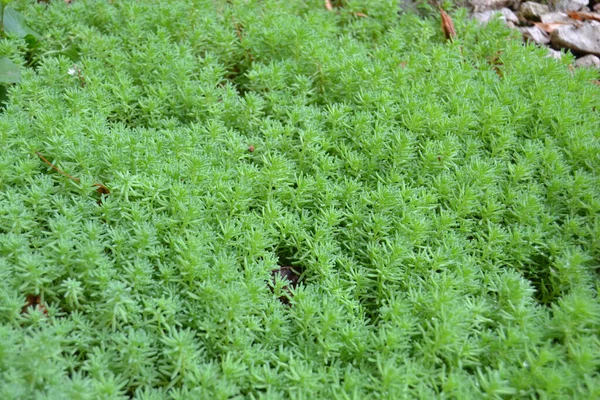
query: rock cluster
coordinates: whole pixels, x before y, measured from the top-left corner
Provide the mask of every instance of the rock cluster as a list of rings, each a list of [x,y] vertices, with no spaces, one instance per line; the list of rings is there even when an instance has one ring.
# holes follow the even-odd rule
[[[542,4],[537,2],[513,0],[467,0],[468,5],[472,11],[472,17],[483,23],[487,23],[495,18],[499,18],[509,26],[522,32],[524,40],[536,43],[540,45],[548,46],[550,56],[559,58],[561,54],[560,50],[569,50],[578,58],[574,65],[578,67],[600,68],[600,0],[548,0],[548,4]]]

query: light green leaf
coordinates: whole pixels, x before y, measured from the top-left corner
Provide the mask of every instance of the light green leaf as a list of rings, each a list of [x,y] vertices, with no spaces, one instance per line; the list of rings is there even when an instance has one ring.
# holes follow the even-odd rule
[[[4,30],[6,33],[14,35],[18,37],[24,37],[27,35],[31,35],[36,38],[40,38],[40,35],[27,26],[23,17],[19,12],[10,7],[6,7],[4,10]]]
[[[20,82],[21,77],[19,67],[15,64],[9,59],[3,56],[0,60],[0,84],[12,83],[16,83]]]

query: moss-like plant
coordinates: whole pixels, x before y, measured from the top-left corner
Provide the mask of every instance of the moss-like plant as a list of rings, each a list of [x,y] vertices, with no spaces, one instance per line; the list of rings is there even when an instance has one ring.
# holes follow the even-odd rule
[[[451,13],[458,36],[446,43],[438,18],[399,13],[395,0],[347,1],[328,12],[321,1],[231,1],[217,0],[36,2],[19,0],[12,5],[42,38],[37,68],[20,63],[21,81],[12,88],[0,124],[0,398],[160,399],[209,398],[600,398],[600,307],[597,270],[600,258],[600,102],[597,71],[568,69],[569,56],[562,61],[546,58],[543,49],[524,44],[497,20],[482,28],[468,19],[464,10]],[[10,34],[0,41],[0,55],[17,61],[26,43]],[[77,64],[63,55],[42,55],[73,43],[81,50]],[[282,271],[295,270],[292,285]]]

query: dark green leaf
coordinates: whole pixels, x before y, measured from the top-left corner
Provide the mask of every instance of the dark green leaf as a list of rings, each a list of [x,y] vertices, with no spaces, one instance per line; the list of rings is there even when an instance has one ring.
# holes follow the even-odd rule
[[[24,38],[30,50],[36,49],[40,44],[39,36],[37,37],[30,33],[26,35],[25,34]]]
[[[3,56],[0,60],[0,84],[11,83],[16,83],[20,82],[20,72],[18,66],[14,64],[11,60]]]
[[[60,54],[62,54],[68,57],[71,61],[76,62],[80,60],[79,50],[77,46],[75,44],[71,44],[65,48]]]

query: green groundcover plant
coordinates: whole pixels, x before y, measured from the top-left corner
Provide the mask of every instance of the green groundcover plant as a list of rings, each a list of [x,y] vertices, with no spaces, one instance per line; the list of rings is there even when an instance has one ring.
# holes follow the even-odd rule
[[[467,19],[466,10],[450,9],[458,36],[446,42],[438,15],[399,14],[395,0],[351,0],[328,11],[321,0],[271,0],[53,1],[46,4],[22,0],[10,4],[39,36],[34,63],[25,37],[6,33],[0,41],[0,55],[19,68],[20,82],[6,84],[8,99],[0,119],[0,399],[25,399],[380,398],[531,399],[600,398],[600,303],[598,299],[600,254],[600,91],[597,71],[569,68],[571,55],[560,61],[545,57],[546,50],[525,43],[497,20],[484,28]],[[290,265],[300,277],[296,286],[271,271]],[[56,52],[71,46],[79,48],[79,62]]]

